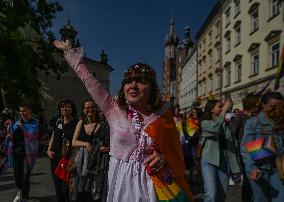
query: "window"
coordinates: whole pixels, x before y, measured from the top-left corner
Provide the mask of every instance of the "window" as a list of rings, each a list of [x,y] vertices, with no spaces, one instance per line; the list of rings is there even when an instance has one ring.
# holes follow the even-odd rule
[[[234,45],[237,45],[241,43],[241,27],[239,24],[236,28],[235,26],[235,38],[236,44]]]
[[[226,45],[225,49],[227,53],[228,52],[231,50],[231,37],[229,33],[226,37],[225,35]]]
[[[241,80],[242,74],[242,66],[241,61],[237,61],[235,64],[236,74],[236,82],[242,81]]]
[[[278,65],[279,57],[280,50],[280,46],[279,42],[277,42],[273,44],[270,47],[270,67],[276,67]]]
[[[219,21],[215,24],[216,30],[216,38],[220,35],[221,29],[220,25],[220,21]]]
[[[213,79],[212,75],[210,76],[209,77],[209,91],[213,91],[214,87],[213,89]]]
[[[171,83],[170,86],[170,93],[172,96],[176,96],[176,85],[173,83]]]
[[[230,6],[225,12],[225,26],[228,26],[230,23]]]
[[[199,95],[203,95],[203,89],[202,82],[200,82],[199,85]]]
[[[199,64],[199,76],[202,72],[202,68],[203,69],[202,65],[202,61],[200,61]]]
[[[210,30],[208,34],[208,36],[209,44],[212,40],[212,30]]]
[[[206,58],[205,56],[203,59],[204,69],[203,67],[203,72],[206,71],[207,67]]]
[[[240,12],[240,0],[235,0],[235,16],[237,16]]]
[[[254,54],[251,56],[251,62],[252,60],[251,67],[251,75],[255,75],[259,73],[259,54],[258,52]]]
[[[270,16],[271,18],[279,14],[279,4],[280,4],[279,0],[270,0]]]
[[[220,61],[221,57],[221,48],[219,44],[216,48],[216,62]]]
[[[203,95],[207,94],[206,93],[206,80],[204,80],[203,87]]]
[[[209,68],[212,67],[212,52],[211,52],[208,54],[209,58],[208,62]]]
[[[256,31],[257,29],[258,31],[259,25],[259,20],[258,9],[256,9],[251,15],[251,27],[252,25],[251,30],[252,33]]]
[[[225,72],[225,86],[230,86],[231,82],[231,67],[229,64],[227,67],[226,65]]]
[[[220,74],[221,75],[219,71],[217,74],[216,72],[216,83],[215,87],[216,85],[216,90],[219,89],[220,89],[221,78]]]

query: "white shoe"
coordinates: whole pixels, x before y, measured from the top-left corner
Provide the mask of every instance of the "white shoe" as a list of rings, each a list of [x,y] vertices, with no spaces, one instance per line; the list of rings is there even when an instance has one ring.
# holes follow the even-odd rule
[[[235,183],[231,177],[229,179],[229,184],[230,186],[234,186],[235,184]]]
[[[13,201],[14,202],[21,202],[22,200],[22,194],[20,190],[19,190],[16,196]]]

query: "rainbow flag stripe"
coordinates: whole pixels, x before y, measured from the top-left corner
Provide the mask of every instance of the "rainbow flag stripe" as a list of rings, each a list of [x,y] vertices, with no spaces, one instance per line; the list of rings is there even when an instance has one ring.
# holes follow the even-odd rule
[[[247,151],[250,153],[252,160],[258,160],[272,156],[273,156],[273,153],[271,151],[264,149],[265,141],[266,143],[266,138],[259,138],[254,141],[249,142],[245,144],[244,145]]]
[[[173,182],[170,184],[158,183],[154,183],[155,190],[157,194],[158,198],[160,202],[181,202],[190,201],[187,196],[186,194],[177,183]]]
[[[197,132],[198,128],[197,122],[193,119],[191,117],[188,121],[187,119],[186,126],[187,134],[191,137]]]

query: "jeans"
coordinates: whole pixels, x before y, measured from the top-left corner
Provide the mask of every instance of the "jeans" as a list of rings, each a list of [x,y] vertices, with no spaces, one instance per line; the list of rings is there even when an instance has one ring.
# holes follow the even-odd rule
[[[13,157],[13,163],[14,175],[16,186],[22,193],[22,198],[24,199],[28,199],[29,195],[30,185],[30,181],[31,169],[29,165],[27,164],[27,160],[25,156],[21,155],[14,154]]]
[[[272,170],[261,170],[261,177],[256,181],[249,179],[252,189],[254,197],[254,201],[257,202],[283,202],[284,200],[284,182],[281,182],[278,177],[278,172],[274,169],[270,169]]]
[[[228,166],[224,156],[222,156],[220,162],[220,166],[216,166],[212,164],[209,163],[202,158],[201,159],[201,167],[204,184],[204,202],[222,202],[226,200],[226,193],[227,195],[229,177],[228,172]]]

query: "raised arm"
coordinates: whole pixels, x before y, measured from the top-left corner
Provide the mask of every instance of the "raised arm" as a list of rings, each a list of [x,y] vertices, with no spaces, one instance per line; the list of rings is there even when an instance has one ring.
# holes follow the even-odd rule
[[[103,111],[106,116],[108,112],[112,105],[114,100],[93,75],[86,67],[84,63],[83,62],[83,49],[81,48],[72,48],[70,40],[66,40],[66,42],[62,41],[54,41],[54,45],[59,49],[63,51],[64,51],[64,56],[68,63],[70,65],[77,75],[81,80],[94,101],[98,104],[99,108]]]

